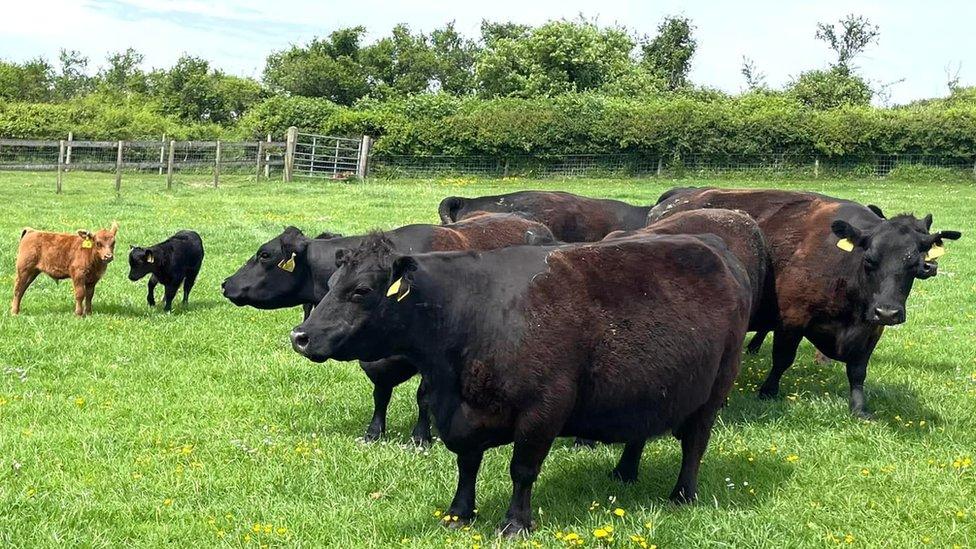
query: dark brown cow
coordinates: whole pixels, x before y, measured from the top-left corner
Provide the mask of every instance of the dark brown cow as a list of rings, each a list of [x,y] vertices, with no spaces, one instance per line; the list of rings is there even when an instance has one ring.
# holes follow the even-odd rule
[[[325,239],[309,239],[297,228],[289,227],[279,236],[263,244],[252,258],[223,283],[224,295],[236,305],[272,309],[302,305],[306,307],[306,319],[311,310],[327,293],[329,280],[336,269],[336,250],[357,247],[365,236],[336,237]],[[514,214],[497,214],[475,212],[463,221],[444,226],[425,224],[408,225],[388,232],[387,236],[400,253],[461,250],[486,250],[525,243],[525,233],[530,232],[550,241],[553,234],[543,225]],[[359,363],[373,384],[374,413],[365,433],[366,440],[376,440],[385,433],[387,412],[393,389],[414,376],[418,368],[403,356],[390,356],[379,360]],[[430,419],[423,400],[424,387],[422,383],[417,392],[418,418],[411,437],[416,443],[424,445],[431,441]],[[281,266],[291,261],[288,271]]]
[[[95,232],[80,229],[76,234],[47,232],[26,228],[22,232],[17,255],[14,291],[10,314],[19,314],[23,295],[39,274],[44,273],[56,280],[71,278],[74,287],[76,315],[83,316],[92,313],[92,302],[95,286],[104,274],[108,265],[113,259],[118,223],[113,222],[110,229],[102,229]]]
[[[414,359],[429,390],[430,407],[445,445],[457,455],[459,476],[456,494],[447,512],[453,524],[464,524],[474,518],[476,477],[486,449],[515,442],[510,467],[514,493],[500,531],[511,536],[532,528],[531,490],[556,436],[578,436],[601,441],[626,443],[623,460],[638,460],[646,438],[672,432],[682,443],[682,466],[670,498],[681,503],[697,496],[698,471],[714,420],[738,372],[752,295],[746,271],[720,238],[707,235],[640,235],[587,244],[552,247],[519,246],[485,252],[459,252],[396,256],[391,242],[381,237],[368,240],[357,249],[338,254],[339,269],[331,281],[330,291],[305,322],[291,333],[294,349],[313,360],[370,360],[401,353]]]
[[[934,258],[943,247],[945,239],[957,239],[962,235],[955,231],[930,232],[932,215],[919,219],[908,214],[886,219],[879,208],[814,193],[771,190],[704,189],[675,189],[664,194],[648,216],[652,223],[681,211],[700,208],[723,208],[743,210],[756,219],[763,231],[772,255],[778,316],[773,345],[773,368],[759,392],[762,397],[772,397],[778,393],[781,376],[793,362],[801,339],[806,337],[826,356],[846,363],[850,389],[850,409],[855,415],[867,417],[863,387],[870,357],[882,334],[884,326],[902,323],[906,318],[906,301],[915,280],[935,276],[937,268]],[[756,348],[765,334],[761,331],[750,347]]]
[[[502,195],[467,198],[454,196],[443,199],[439,206],[439,213],[442,223],[447,224],[461,220],[481,212],[515,213],[546,225],[556,238],[564,242],[585,242],[598,241],[610,232],[617,230],[631,230],[643,227],[650,207],[635,206],[615,200],[591,198],[560,191],[519,191]]]

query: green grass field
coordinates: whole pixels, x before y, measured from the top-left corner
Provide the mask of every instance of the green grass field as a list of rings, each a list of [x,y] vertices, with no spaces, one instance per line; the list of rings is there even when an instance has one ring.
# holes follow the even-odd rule
[[[0,173],[0,387],[0,544],[30,547],[71,545],[94,546],[490,546],[507,545],[493,535],[510,498],[509,446],[488,452],[479,479],[479,520],[465,532],[444,529],[434,514],[449,504],[457,477],[453,457],[439,442],[426,452],[408,446],[417,380],[395,392],[387,441],[368,445],[359,440],[371,410],[370,385],[355,363],[312,364],[292,351],[286,334],[300,321],[300,310],[263,311],[235,307],[220,296],[219,284],[265,241],[291,223],[313,233],[326,229],[352,234],[414,222],[437,222],[437,203],[445,194],[479,195],[525,188],[557,189],[648,204],[675,182],[656,180],[487,181],[456,179],[355,183],[301,182],[289,184],[226,178],[221,189],[209,188],[208,177],[183,177],[172,192],[158,176],[125,176],[121,199],[114,196],[111,174],[67,174],[64,195],[53,194],[53,174]],[[962,230],[964,239],[949,245],[937,278],[915,284],[905,325],[887,330],[868,369],[867,396],[876,420],[864,423],[847,415],[847,381],[842,365],[819,366],[806,342],[784,380],[782,401],[758,401],[754,392],[769,367],[769,345],[756,357],[746,357],[738,385],[716,426],[702,470],[699,504],[678,508],[666,502],[681,460],[678,444],[668,437],[648,445],[637,485],[618,485],[606,477],[620,452],[617,446],[578,451],[562,440],[548,457],[534,493],[538,530],[515,545],[562,547],[568,534],[577,534],[586,545],[688,547],[976,546],[976,362],[976,187],[972,184],[911,184],[885,180],[819,181],[782,184],[878,204],[887,212],[935,213],[935,228]],[[75,319],[70,285],[41,277],[27,293],[20,317],[7,313],[18,237],[22,226],[51,230],[106,227],[114,219],[121,223],[116,260],[97,289],[92,317]],[[200,232],[208,253],[189,308],[166,314],[145,305],[145,284],[127,281],[127,247],[156,243],[183,227]],[[610,524],[613,535],[597,541],[593,531]],[[772,186],[770,182],[734,182],[735,186]]]

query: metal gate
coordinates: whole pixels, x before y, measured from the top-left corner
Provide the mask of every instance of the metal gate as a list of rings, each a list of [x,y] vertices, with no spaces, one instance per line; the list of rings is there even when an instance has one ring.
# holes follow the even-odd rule
[[[326,177],[333,179],[347,179],[358,176],[363,176],[360,172],[365,164],[362,160],[363,150],[363,140],[359,139],[301,133],[297,133],[295,142],[294,155],[294,174],[298,176]]]

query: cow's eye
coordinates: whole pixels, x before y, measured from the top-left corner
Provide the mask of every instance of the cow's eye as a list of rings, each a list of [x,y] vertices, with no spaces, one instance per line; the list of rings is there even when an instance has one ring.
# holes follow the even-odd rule
[[[357,288],[353,291],[352,298],[355,300],[361,300],[373,291],[369,286],[362,286]]]
[[[262,251],[263,252],[259,252],[258,256],[260,260],[265,260],[269,259],[270,255],[266,252]]]

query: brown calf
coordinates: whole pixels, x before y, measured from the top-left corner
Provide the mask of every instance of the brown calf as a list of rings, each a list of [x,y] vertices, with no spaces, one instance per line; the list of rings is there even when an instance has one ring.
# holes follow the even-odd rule
[[[118,223],[114,221],[110,229],[102,229],[93,233],[87,230],[78,230],[77,234],[48,232],[25,228],[22,233],[17,255],[14,291],[10,314],[19,314],[22,298],[27,289],[40,273],[44,273],[56,280],[71,278],[74,287],[76,315],[83,316],[92,312],[92,302],[95,286],[104,274],[108,264],[113,259]]]

